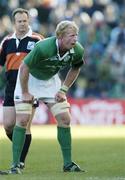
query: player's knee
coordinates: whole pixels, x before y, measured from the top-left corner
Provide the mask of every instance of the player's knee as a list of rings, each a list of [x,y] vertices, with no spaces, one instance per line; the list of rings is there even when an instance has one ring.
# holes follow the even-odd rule
[[[51,107],[51,111],[52,113],[56,118],[58,126],[63,127],[68,127],[70,124],[70,116],[69,112],[70,104],[66,101],[58,103],[57,103]]]
[[[24,118],[20,121],[20,125],[23,127],[27,127],[28,122],[28,118]]]
[[[16,124],[20,125],[18,126],[26,127],[30,119],[30,117],[32,113],[32,104],[20,102],[20,103],[15,104],[16,114],[17,120]]]
[[[64,120],[66,121],[62,121],[61,125],[62,123],[62,127],[69,127],[70,125],[70,121]]]
[[[29,122],[30,118],[30,114],[17,114],[16,121],[16,125],[23,127],[25,127],[26,128]]]
[[[27,125],[26,121],[22,121],[20,124],[20,126],[25,128]]]
[[[55,116],[65,113],[69,113],[70,104],[66,101],[58,103],[57,103],[52,106],[51,109],[52,114]]]
[[[13,131],[14,125],[16,124],[4,124],[4,127],[6,134],[11,134]]]
[[[13,127],[7,126],[9,127],[4,127],[5,131],[7,135],[12,133],[13,131]]]
[[[63,118],[64,117],[60,118],[57,118],[57,123],[59,127],[69,127],[70,125],[70,119],[65,117]]]

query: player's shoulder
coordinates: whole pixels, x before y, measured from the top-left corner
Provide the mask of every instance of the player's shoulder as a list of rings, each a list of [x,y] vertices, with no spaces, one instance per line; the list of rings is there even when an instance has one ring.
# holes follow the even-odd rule
[[[43,35],[36,32],[32,32],[32,33],[31,37],[39,40],[43,40],[44,38],[44,36]]]
[[[37,49],[38,50],[41,52],[43,52],[41,53],[45,55],[46,56],[49,52],[49,54],[53,53],[54,50],[55,52],[56,46],[56,41],[55,37],[51,36],[53,37],[48,37],[36,43],[36,46],[35,46]]]
[[[7,34],[3,39],[3,41],[8,40],[13,38],[13,33],[9,33],[11,34]]]
[[[10,33],[8,34],[3,38],[1,42],[1,46],[5,43],[13,38],[13,33]]]
[[[76,53],[84,53],[84,47],[81,45],[82,44],[77,41],[75,46],[74,49]]]
[[[56,38],[52,36],[53,37],[48,37],[43,39],[43,40],[38,42],[37,45],[38,43],[41,47],[43,44],[43,46],[47,45],[45,46],[53,46],[51,45],[55,44],[55,42]]]
[[[55,38],[56,40],[55,36],[50,36],[52,37],[47,37],[42,41],[45,43],[55,42]]]
[[[77,41],[76,43],[76,47],[81,49],[85,49],[84,48],[81,44],[81,43]]]

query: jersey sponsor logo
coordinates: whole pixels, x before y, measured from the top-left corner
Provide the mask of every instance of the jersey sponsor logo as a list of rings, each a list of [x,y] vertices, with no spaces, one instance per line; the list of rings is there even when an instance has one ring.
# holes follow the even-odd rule
[[[32,50],[34,48],[35,44],[35,42],[31,41],[29,41],[27,47],[28,50]]]

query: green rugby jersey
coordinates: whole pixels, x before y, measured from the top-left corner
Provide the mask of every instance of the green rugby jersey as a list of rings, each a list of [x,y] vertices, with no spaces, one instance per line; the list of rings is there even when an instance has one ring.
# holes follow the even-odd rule
[[[24,59],[25,64],[29,67],[29,71],[32,75],[38,79],[43,80],[47,80],[49,79],[56,74],[60,70],[68,65],[75,68],[75,67],[79,67],[82,66],[83,63],[84,49],[81,45],[81,44],[77,42],[74,48],[70,49],[67,53],[62,56],[64,57],[60,57],[58,51],[58,44],[56,38],[57,37],[50,37],[38,42],[35,47]]]

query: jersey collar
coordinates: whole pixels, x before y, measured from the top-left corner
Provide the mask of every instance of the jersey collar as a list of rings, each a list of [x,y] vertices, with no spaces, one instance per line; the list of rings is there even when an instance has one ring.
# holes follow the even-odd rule
[[[18,48],[20,41],[21,40],[28,36],[31,36],[32,34],[32,30],[30,26],[29,27],[29,32],[28,30],[27,34],[25,34],[20,40],[16,37],[16,33],[15,31],[12,35],[12,38],[16,40],[16,47]]]
[[[29,31],[27,32],[28,33],[24,35],[21,39],[21,40],[28,36],[31,36],[32,34],[32,30],[30,26],[29,27]],[[14,39],[17,39],[16,34],[16,33],[15,31],[12,35],[13,40]]]
[[[74,48],[73,48],[68,51],[61,57],[60,58],[59,50],[59,46],[58,39],[56,39],[56,43],[57,51],[57,55],[60,61],[64,59],[68,54],[74,54]]]

